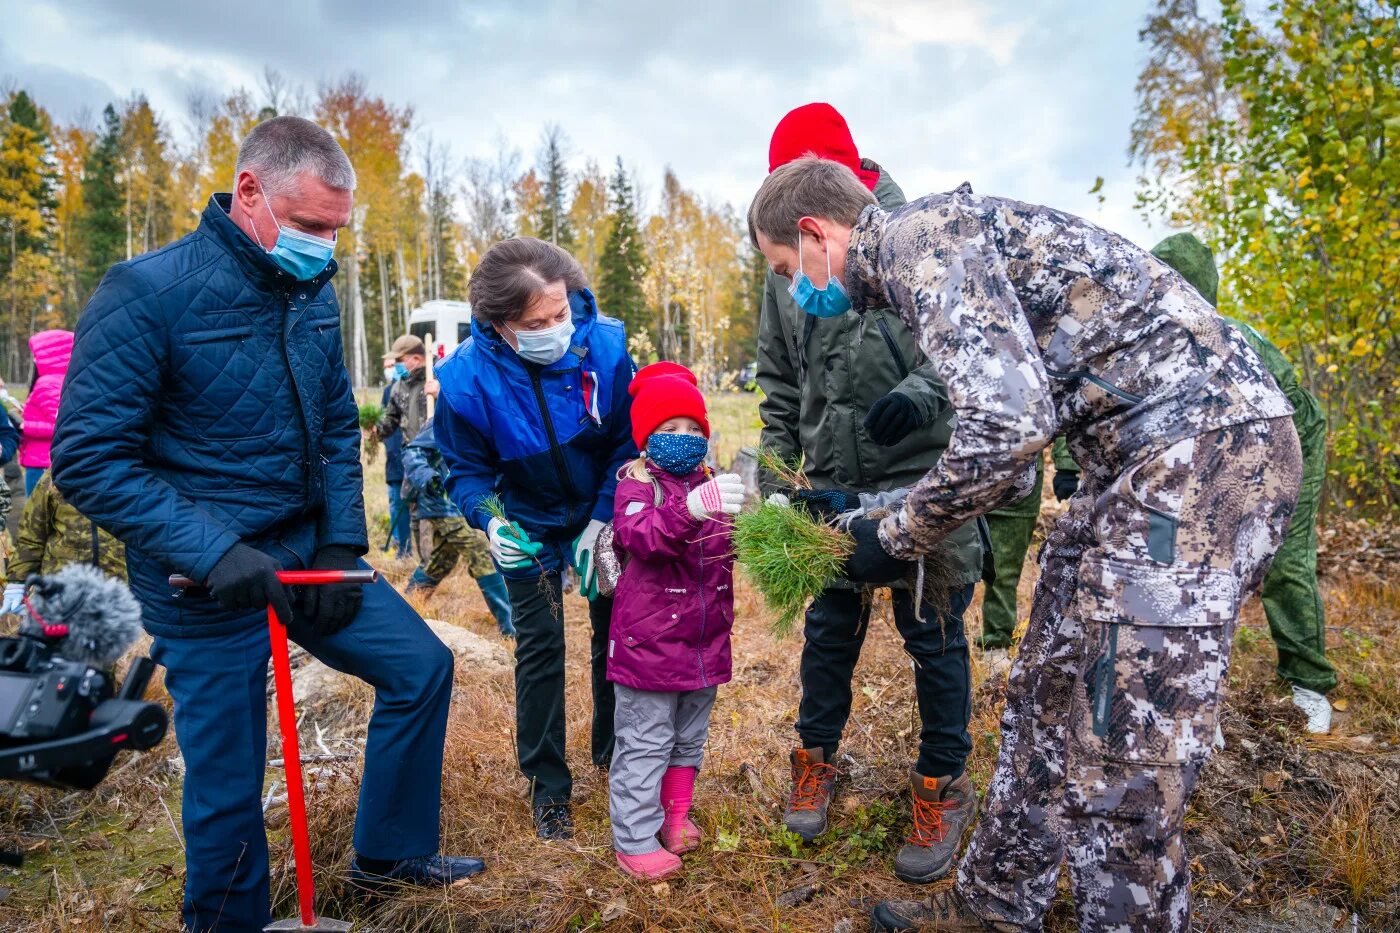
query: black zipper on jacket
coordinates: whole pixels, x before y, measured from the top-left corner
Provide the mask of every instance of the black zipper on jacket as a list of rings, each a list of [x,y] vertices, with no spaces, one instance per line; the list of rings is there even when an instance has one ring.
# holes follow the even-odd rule
[[[566,517],[572,506],[579,498],[576,488],[568,474],[562,449],[559,444],[553,421],[548,409],[543,390],[540,372],[532,367],[527,367],[531,382],[550,446],[551,455],[562,486],[570,501],[566,508]]]
[[[288,370],[289,380],[292,387],[297,410],[302,425],[304,462],[303,476],[304,484],[304,506],[311,507],[311,475],[313,470],[310,432],[298,383],[291,362],[287,342],[287,336],[291,323],[289,319],[292,305],[291,290],[285,293],[284,315],[279,327],[279,344],[283,360]]]
[[[886,324],[883,315],[876,317],[876,323],[899,370],[901,380],[907,377],[910,371],[904,358]]]

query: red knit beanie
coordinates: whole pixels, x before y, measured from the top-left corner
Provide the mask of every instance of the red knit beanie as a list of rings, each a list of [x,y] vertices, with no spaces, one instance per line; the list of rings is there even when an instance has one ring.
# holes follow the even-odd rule
[[[689,417],[699,423],[706,439],[710,436],[705,399],[699,390],[696,375],[687,368],[671,361],[661,361],[644,367],[633,377],[628,390],[633,399],[631,407],[631,420],[633,437],[639,450],[645,448],[647,439],[661,424],[674,417]]]
[[[851,169],[868,189],[873,191],[879,179],[879,172],[862,168],[860,157],[846,122],[839,112],[829,104],[818,102],[801,106],[791,111],[780,120],[770,142],[770,172],[783,165],[809,154],[841,163]]]

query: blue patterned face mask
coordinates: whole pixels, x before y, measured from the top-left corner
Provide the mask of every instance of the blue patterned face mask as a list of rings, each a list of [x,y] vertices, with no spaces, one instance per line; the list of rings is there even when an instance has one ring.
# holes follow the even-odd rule
[[[703,462],[708,451],[708,441],[705,437],[693,434],[665,433],[658,432],[650,435],[647,440],[646,455],[659,467],[672,475],[683,476],[695,471]]]
[[[828,281],[825,287],[818,291],[802,267],[802,232],[799,228],[799,270],[794,276],[788,292],[800,308],[806,313],[819,318],[828,318],[842,315],[853,307],[842,284],[831,277],[831,268],[829,250],[826,255]]]

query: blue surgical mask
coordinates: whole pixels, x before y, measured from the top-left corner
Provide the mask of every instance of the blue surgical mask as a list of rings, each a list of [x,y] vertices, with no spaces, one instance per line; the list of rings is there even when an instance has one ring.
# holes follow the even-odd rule
[[[401,379],[407,378],[409,375],[409,370],[405,363],[401,362],[396,362],[393,372],[396,378]]]
[[[314,278],[324,270],[332,259],[335,243],[334,239],[326,239],[281,225],[272,209],[264,191],[262,193],[269,213],[278,224],[278,235],[273,248],[267,252],[274,262],[298,281],[306,281]],[[257,242],[262,246],[260,235]]]
[[[665,433],[658,432],[650,435],[647,440],[646,453],[649,459],[662,469],[673,475],[684,476],[694,472],[703,462],[708,451],[708,441],[705,437],[693,434]]]
[[[793,299],[804,312],[819,318],[830,318],[842,315],[851,308],[851,302],[842,284],[831,277],[830,250],[826,251],[828,283],[823,289],[817,290],[802,268],[802,232],[799,228],[799,268],[788,290]]]
[[[517,331],[506,325],[516,337],[518,344],[517,354],[522,358],[541,365],[550,365],[562,358],[569,348],[575,329],[571,318],[555,326],[533,331]]]

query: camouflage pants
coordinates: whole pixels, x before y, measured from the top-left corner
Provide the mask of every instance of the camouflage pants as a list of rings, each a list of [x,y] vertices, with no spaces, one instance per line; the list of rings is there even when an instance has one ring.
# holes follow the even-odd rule
[[[471,528],[460,515],[424,520],[425,529],[420,532],[420,554],[425,553],[429,555],[424,567],[424,573],[434,581],[441,581],[453,570],[462,557],[466,557],[468,571],[474,579],[497,572],[490,557],[489,544],[484,534]],[[431,534],[431,541],[423,540],[426,534]]]
[[[1114,475],[1085,474],[1086,483],[1046,540],[1027,633],[1009,680],[999,756],[980,822],[958,872],[958,887],[984,919],[1012,929],[1038,930],[1054,894],[1060,863],[1067,856],[1081,932],[1185,930],[1189,927],[1189,871],[1183,836],[1185,808],[1212,745],[1220,694],[1241,599],[1258,585],[1289,524],[1298,492],[1301,463],[1297,435],[1289,418],[1233,426],[1185,440]]]

